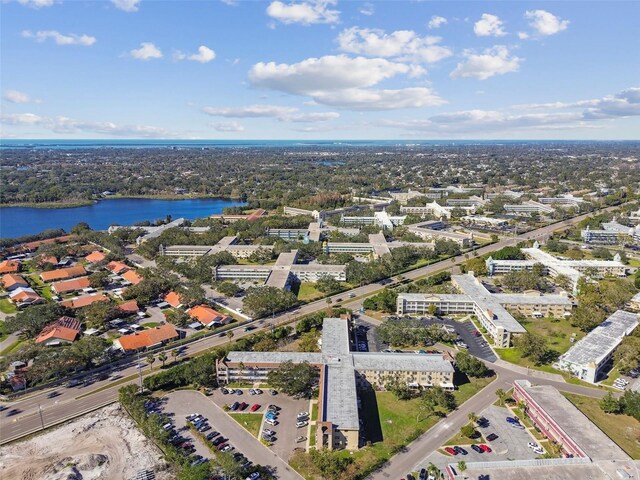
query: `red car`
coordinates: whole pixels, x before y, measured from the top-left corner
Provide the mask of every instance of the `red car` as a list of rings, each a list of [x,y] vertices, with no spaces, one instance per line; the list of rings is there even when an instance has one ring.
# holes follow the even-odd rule
[[[253,412],[257,411],[261,406],[262,405],[255,403],[257,404],[255,404],[251,407],[250,411]]]
[[[488,446],[489,445],[484,444],[480,444],[479,446],[480,450],[481,448],[484,452],[489,453],[493,450]]]
[[[454,449],[450,447],[445,447],[444,450],[451,455],[456,456],[458,452]]]

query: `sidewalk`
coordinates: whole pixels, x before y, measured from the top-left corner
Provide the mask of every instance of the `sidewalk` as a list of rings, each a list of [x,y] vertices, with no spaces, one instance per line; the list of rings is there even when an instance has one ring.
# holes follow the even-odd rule
[[[493,364],[504,368],[521,374],[527,376],[535,377],[548,380],[557,382],[566,383],[565,379],[562,375],[545,372],[534,369],[529,368],[516,365],[512,363],[499,359]]]

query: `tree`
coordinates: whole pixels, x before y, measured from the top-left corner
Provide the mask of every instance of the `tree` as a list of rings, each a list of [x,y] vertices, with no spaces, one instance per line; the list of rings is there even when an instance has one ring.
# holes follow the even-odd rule
[[[108,286],[110,282],[109,277],[109,271],[100,270],[102,271],[95,272],[88,276],[91,287],[96,288],[104,288]]]
[[[464,271],[468,272],[472,271],[477,276],[482,276],[487,275],[486,261],[482,258],[478,257],[479,258],[474,258],[469,260],[463,264]]]
[[[329,275],[324,275],[318,279],[315,285],[316,289],[325,294],[330,295],[339,292],[342,288],[340,283],[336,279]]]
[[[151,368],[152,371],[153,369],[153,363],[154,363],[156,359],[154,355],[152,354],[150,354],[146,356],[146,359],[149,364]]]
[[[616,414],[621,412],[622,408],[620,401],[613,396],[612,392],[608,392],[602,399],[600,402],[600,407],[605,413]]]
[[[248,288],[243,303],[245,308],[251,312],[254,316],[258,317],[270,314],[271,315],[283,310],[287,310],[297,304],[297,298],[292,292],[269,286],[262,286],[258,287],[252,287]]]
[[[457,464],[458,469],[462,472],[463,472],[467,469],[466,462],[461,460]]]
[[[260,340],[253,346],[253,350],[259,352],[272,351],[277,350],[278,344],[275,339],[269,336]]]
[[[504,407],[505,401],[508,395],[507,394],[503,389],[497,389],[495,392],[495,393],[499,400],[499,404]]]
[[[485,364],[478,359],[468,354],[467,352],[462,351],[457,353],[455,359],[457,368],[463,373],[471,377],[483,377],[487,375],[489,371]]]
[[[313,464],[320,474],[322,478],[329,480],[337,480],[342,478],[348,467],[354,462],[353,458],[342,455],[341,452],[322,449],[324,450],[311,449],[309,455]]]
[[[164,369],[166,361],[168,358],[167,354],[163,351],[158,355],[158,361],[159,359],[162,363],[162,366]]]
[[[268,383],[278,390],[280,390],[290,395],[294,395],[298,394],[310,397],[314,388],[317,386],[319,378],[319,372],[317,368],[305,361],[305,362],[295,364],[291,361],[287,361],[274,370],[268,373]]]
[[[178,349],[173,349],[171,352],[171,354],[173,358],[174,364],[177,360],[177,358],[180,352],[179,353]]]
[[[530,333],[525,333],[514,338],[513,343],[515,347],[521,351],[523,357],[530,358],[534,363],[539,364],[543,363],[547,360],[549,349],[547,348],[545,339],[538,335]]]
[[[631,390],[627,390],[620,399],[620,403],[624,414],[631,416],[640,422],[640,392],[632,392]]]
[[[230,343],[234,336],[234,334],[232,330],[228,330],[226,333],[227,338],[229,339],[229,343]]]
[[[301,335],[298,342],[298,350],[301,352],[316,352],[320,351],[318,344],[319,333],[314,329]]]
[[[240,288],[234,283],[230,281],[225,281],[215,285],[215,289],[222,294],[228,297],[233,297],[240,292]]]
[[[478,421],[479,417],[474,413],[476,412],[471,412],[468,414],[468,418],[471,423],[474,424]]]
[[[468,424],[461,427],[460,432],[461,434],[467,438],[474,438],[477,434],[476,430],[475,429],[472,424]]]
[[[439,407],[443,409],[447,412],[453,411],[456,407],[456,400],[452,393],[440,387],[431,387],[423,391],[421,398],[421,401],[432,408]]]
[[[5,321],[5,325],[8,332],[14,332],[21,331],[23,336],[27,338],[33,338],[37,336],[44,326],[57,320],[60,316],[64,314],[65,310],[57,304],[53,303],[49,303],[41,305],[33,305],[25,309],[18,312],[15,316],[7,317]]]

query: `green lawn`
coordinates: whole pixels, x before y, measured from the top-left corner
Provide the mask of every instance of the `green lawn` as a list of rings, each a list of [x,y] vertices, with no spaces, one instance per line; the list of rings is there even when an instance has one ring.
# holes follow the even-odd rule
[[[311,412],[311,421],[317,421],[318,417],[318,405],[317,403],[313,403]]]
[[[316,444],[316,425],[311,425],[310,431],[309,444],[310,447],[314,447]]]
[[[640,437],[640,422],[631,416],[608,414],[602,411],[599,405],[599,400],[595,398],[561,392],[570,401],[585,415],[628,454],[634,459],[640,459],[640,443],[638,440]]]
[[[247,430],[255,437],[259,436],[262,419],[262,414],[256,413],[229,413],[229,415]]]
[[[7,298],[2,298],[4,299],[0,299],[0,311],[6,314],[13,314],[17,312],[17,309],[13,303]]]
[[[149,329],[154,328],[162,324],[161,322],[149,322],[142,325],[145,329]]]
[[[302,282],[299,286],[297,296],[300,301],[311,301],[321,298],[326,295],[315,288],[314,283],[306,282]]]
[[[21,347],[24,342],[25,341],[19,340],[17,340],[1,351],[0,352],[0,356],[8,355],[9,354],[14,351],[15,351]]]
[[[464,445],[479,444],[484,442],[480,433],[476,430],[478,434],[476,438],[471,439],[462,435],[459,430],[458,433],[452,437],[444,444],[445,446],[460,445]]]
[[[0,321],[0,341],[3,341],[8,335],[7,328],[6,330],[6,325],[4,321]]]

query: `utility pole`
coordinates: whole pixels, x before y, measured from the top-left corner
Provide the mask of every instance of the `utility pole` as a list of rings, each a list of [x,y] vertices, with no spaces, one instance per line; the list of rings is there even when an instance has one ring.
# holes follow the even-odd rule
[[[44,430],[45,429],[44,424],[42,409],[40,404],[38,404],[39,414],[40,417],[42,430]]]
[[[138,350],[138,362],[137,366],[139,375],[140,393],[144,392],[143,391],[143,386],[142,371],[142,367],[140,363],[140,353]]]

